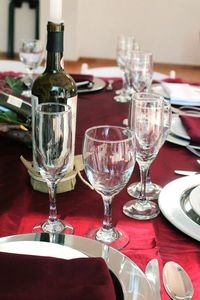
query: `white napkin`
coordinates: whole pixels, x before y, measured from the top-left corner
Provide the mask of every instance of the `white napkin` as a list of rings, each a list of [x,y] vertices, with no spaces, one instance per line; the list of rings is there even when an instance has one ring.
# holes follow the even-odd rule
[[[200,106],[200,88],[199,91],[192,86],[188,84],[170,83],[162,82],[161,85],[164,90],[168,95],[170,97],[171,101],[172,104],[183,105],[193,105]]]

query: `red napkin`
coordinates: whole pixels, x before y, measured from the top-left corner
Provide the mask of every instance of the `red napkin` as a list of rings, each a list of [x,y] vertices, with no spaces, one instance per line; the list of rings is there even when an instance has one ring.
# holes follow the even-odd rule
[[[193,142],[200,144],[200,119],[199,117],[195,117],[187,116],[181,115],[183,116],[180,116],[182,122],[188,134]]]
[[[116,300],[113,283],[109,271],[105,262],[102,258],[81,258],[69,260],[60,259],[49,257],[44,257],[29,255],[14,254],[0,252],[0,259],[1,272],[0,283],[0,299],[7,300],[58,300]]]
[[[73,78],[75,81],[76,82],[89,81],[93,81],[93,77],[94,79],[93,75],[81,74],[70,74]]]

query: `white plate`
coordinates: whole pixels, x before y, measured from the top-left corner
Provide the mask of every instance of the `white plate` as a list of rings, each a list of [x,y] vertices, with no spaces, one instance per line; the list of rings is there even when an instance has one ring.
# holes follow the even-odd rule
[[[200,216],[200,186],[196,186],[198,187],[194,188],[190,194],[190,203],[193,209],[196,213],[197,214]]]
[[[53,257],[71,258],[75,256],[80,257],[80,255],[85,255],[91,257],[103,257],[105,260],[109,268],[117,278],[122,289],[121,293],[118,285],[117,289],[118,291],[116,300],[154,300],[153,294],[149,283],[144,274],[137,265],[126,256],[114,249],[96,241],[88,239],[83,237],[71,235],[56,235],[53,244],[49,243],[51,238],[48,234],[42,234],[23,234],[1,238],[0,239],[0,249],[14,249],[20,253],[24,253],[24,245],[27,251],[26,253],[30,251],[32,255],[34,251],[36,255],[41,255],[41,251],[45,256],[51,253]],[[29,248],[36,248],[36,253],[35,250]]]
[[[179,116],[177,115],[173,115],[172,120],[171,129],[171,133],[177,136],[178,137],[186,140],[190,140],[190,138],[187,133],[185,129]]]
[[[41,256],[46,256],[55,257],[55,252],[57,258],[67,259],[71,259],[83,257],[87,257],[86,255],[79,251],[66,246],[67,247],[63,247],[62,245],[52,243],[48,243],[39,241],[20,241],[16,242],[4,243],[0,244],[0,252],[4,252],[20,254],[34,255]]]
[[[194,175],[192,176],[188,176],[181,178],[175,180],[166,185],[162,190],[159,196],[159,205],[160,209],[165,217],[176,227],[183,232],[196,240],[200,241],[200,226],[189,217],[185,212],[182,207],[181,202],[182,196],[185,191],[200,184],[200,175]]]
[[[17,72],[26,72],[26,71],[25,67],[23,63],[19,61],[7,60],[0,60],[0,72],[10,72],[8,71]],[[35,73],[42,73],[44,71],[44,67],[38,67],[35,71]]]

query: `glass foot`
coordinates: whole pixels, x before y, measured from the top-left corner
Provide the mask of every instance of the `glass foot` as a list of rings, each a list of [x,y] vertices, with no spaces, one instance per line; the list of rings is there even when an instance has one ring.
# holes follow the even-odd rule
[[[134,219],[143,220],[147,220],[152,219],[158,216],[160,212],[160,210],[157,204],[157,203],[152,202],[150,201],[146,201],[144,202],[140,200],[132,200],[128,202],[123,206],[123,213],[129,217]]]
[[[147,182],[146,185],[146,199],[149,200],[157,200],[162,189],[162,187],[156,184],[151,182]],[[131,184],[127,189],[128,194],[134,198],[139,199],[141,194],[141,184],[140,182],[136,182],[136,183]]]
[[[89,231],[86,236],[91,239],[96,240],[114,248],[120,250],[124,248],[129,242],[129,238],[126,232],[122,230],[122,229],[118,227],[110,229],[111,230],[106,230],[102,227],[100,228],[96,228],[89,230]]]
[[[49,220],[47,220],[38,224],[37,224],[34,226],[32,231],[35,233],[43,233],[58,234],[62,233],[67,234],[72,234],[74,233],[74,229],[70,224],[62,222],[62,221],[58,219],[59,220],[55,220],[57,221],[52,222]]]

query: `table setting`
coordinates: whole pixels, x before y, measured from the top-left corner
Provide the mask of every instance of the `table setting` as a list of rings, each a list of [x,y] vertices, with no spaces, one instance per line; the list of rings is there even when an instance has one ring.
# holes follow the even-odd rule
[[[200,291],[200,204],[199,194],[200,180],[200,166],[198,160],[200,153],[199,111],[198,106],[200,102],[197,82],[187,82],[180,78],[167,78],[162,74],[155,74],[153,67],[153,57],[152,53],[141,50],[135,38],[121,36],[118,42],[117,51],[118,73],[111,73],[117,69],[85,70],[85,73],[67,75],[72,83],[73,97],[78,99],[75,114],[71,105],[59,99],[63,86],[53,87],[53,100],[40,103],[35,93],[38,80],[47,73],[42,66],[42,48],[27,51],[40,52],[40,56],[29,69],[27,75],[22,62],[0,61],[0,141],[0,215],[1,219],[0,234],[0,262],[4,276],[0,280],[1,288],[0,299],[44,299],[125,300],[161,300],[199,299]],[[47,27],[49,40],[56,38],[61,39],[64,26],[61,21],[62,9],[62,0],[50,0],[51,17]],[[48,43],[47,50],[48,54],[47,65],[52,69],[52,53],[62,52],[62,42],[55,51],[55,43]],[[48,73],[65,73],[60,64],[57,71]],[[181,176],[185,172],[195,172],[192,176]],[[21,59],[27,67],[25,56],[21,54]],[[35,96],[38,102],[34,107]],[[21,49],[25,51],[25,43]]]

